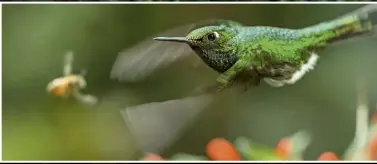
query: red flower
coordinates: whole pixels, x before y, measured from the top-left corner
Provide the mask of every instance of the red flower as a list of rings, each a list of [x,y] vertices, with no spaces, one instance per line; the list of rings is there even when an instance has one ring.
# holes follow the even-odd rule
[[[323,161],[335,161],[340,160],[339,158],[335,153],[331,152],[324,152],[326,153],[322,153],[318,159],[318,160]]]
[[[163,161],[166,159],[164,159],[160,156],[156,154],[148,154],[142,159],[145,161]]]
[[[214,138],[216,139],[212,139],[207,145],[206,150],[207,155],[211,160],[224,161],[234,161],[241,160],[241,156],[237,150],[232,143],[223,138]]]
[[[293,147],[291,140],[287,138],[282,138],[284,139],[281,139],[276,147],[275,151],[278,157],[282,159],[282,160],[286,160],[289,159],[290,154],[291,155]]]

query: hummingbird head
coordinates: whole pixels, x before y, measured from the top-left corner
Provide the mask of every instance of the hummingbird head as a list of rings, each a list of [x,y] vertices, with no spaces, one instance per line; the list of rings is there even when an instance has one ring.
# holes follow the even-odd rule
[[[236,29],[224,26],[208,26],[200,28],[191,31],[186,37],[158,37],[153,39],[163,41],[169,41],[185,43],[189,45],[201,58],[205,63],[214,69],[219,72],[224,72],[228,69],[238,60],[237,53],[237,43],[236,39],[238,32]]]

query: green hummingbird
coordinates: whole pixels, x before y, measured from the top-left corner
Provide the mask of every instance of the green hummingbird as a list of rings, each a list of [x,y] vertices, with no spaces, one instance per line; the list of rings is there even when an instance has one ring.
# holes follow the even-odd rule
[[[372,22],[369,18],[370,13],[377,10],[377,5],[367,5],[353,14],[346,15],[331,21],[300,29],[293,29],[262,26],[245,26],[235,22],[213,26],[207,26],[193,30],[189,34],[184,37],[156,37],[155,40],[162,41],[180,42],[188,44],[208,66],[220,73],[216,81],[218,85],[218,92],[230,86],[234,80],[247,76],[246,81],[250,84],[258,84],[262,79],[273,87],[280,87],[289,84],[294,84],[298,81],[308,72],[314,68],[319,58],[318,51],[333,43],[372,32],[373,28]]]
[[[169,41],[169,43],[154,43],[150,40],[144,42],[119,54],[111,73],[111,78],[131,82],[140,80],[151,74],[155,69],[163,65],[167,65],[181,57],[190,56],[193,50],[200,57],[202,61],[220,74],[216,81],[218,92],[228,87],[236,80],[245,81],[248,87],[251,84],[258,85],[262,79],[267,83],[275,87],[279,87],[289,84],[294,84],[301,79],[304,75],[315,67],[319,58],[318,52],[329,45],[345,40],[373,32],[376,29],[369,16],[373,12],[377,11],[377,5],[367,5],[355,11],[342,16],[336,19],[300,29],[293,29],[263,26],[245,26],[238,22],[230,20],[208,20],[188,25],[185,25],[165,32],[159,35],[173,35],[181,33],[189,33],[184,37],[155,37],[154,40],[161,41]]]
[[[125,82],[137,82],[145,79],[157,70],[170,64],[180,59],[192,57],[199,59],[193,65],[204,63],[220,74],[215,83],[210,85],[211,91],[214,85],[217,92],[222,91],[239,81],[247,87],[251,85],[258,85],[262,79],[272,86],[280,87],[287,84],[294,84],[299,80],[309,71],[313,69],[319,58],[320,50],[330,45],[347,39],[370,34],[376,29],[370,18],[370,14],[377,10],[377,5],[367,5],[357,10],[330,21],[325,22],[301,29],[291,29],[275,27],[257,26],[245,26],[238,22],[230,20],[207,20],[170,29],[154,36],[166,36],[164,37],[151,37],[128,49],[119,53],[110,74],[110,78]],[[214,99],[212,93],[205,95],[181,98],[167,101],[149,103],[126,108],[122,111],[122,115],[128,126],[133,130],[142,150],[146,152],[159,152],[175,141],[200,113]],[[165,37],[167,36],[186,36],[184,37]]]

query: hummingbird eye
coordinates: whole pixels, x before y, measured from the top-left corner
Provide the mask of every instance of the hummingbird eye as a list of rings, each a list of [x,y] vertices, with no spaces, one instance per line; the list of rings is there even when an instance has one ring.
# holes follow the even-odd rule
[[[220,35],[219,34],[218,32],[212,32],[214,33],[209,33],[211,34],[207,35],[207,40],[210,41],[214,41],[218,39]]]

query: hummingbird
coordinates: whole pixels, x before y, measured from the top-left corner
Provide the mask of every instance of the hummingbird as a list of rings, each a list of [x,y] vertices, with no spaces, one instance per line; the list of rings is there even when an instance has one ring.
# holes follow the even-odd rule
[[[370,15],[377,10],[377,5],[367,5],[335,19],[300,29],[291,29],[279,27],[257,26],[247,26],[233,20],[211,19],[185,25],[170,29],[147,39],[119,53],[111,70],[110,78],[123,82],[136,82],[144,80],[157,70],[167,66],[180,59],[196,56],[198,63],[206,65],[219,74],[216,82],[203,90],[212,92],[201,96],[180,98],[161,102],[155,102],[128,107],[122,111],[122,115],[127,124],[133,131],[143,151],[157,153],[173,143],[182,133],[182,129],[188,126],[210,102],[214,100],[212,93],[219,93],[239,82],[247,89],[251,86],[257,86],[262,80],[274,87],[280,87],[294,84],[298,81],[317,64],[321,50],[333,44],[346,40],[363,36],[373,36],[376,26],[371,20]]]
[[[111,78],[129,82],[139,80],[150,74],[159,66],[173,62],[179,57],[191,55],[192,51],[196,53],[205,64],[220,74],[216,80],[218,92],[230,86],[236,80],[245,81],[248,87],[251,84],[258,85],[262,79],[268,84],[274,87],[281,87],[288,84],[294,84],[300,80],[308,72],[314,69],[318,61],[319,57],[318,53],[329,45],[360,36],[364,36],[375,31],[376,27],[369,17],[371,13],[377,11],[377,5],[367,5],[357,10],[330,21],[328,21],[300,29],[294,29],[264,26],[245,26],[238,22],[231,20],[208,20],[189,25],[182,26],[164,33],[165,34],[171,34],[183,31],[198,26],[204,26],[192,30],[184,37],[155,37],[154,40],[159,41],[179,43],[184,45],[145,42],[131,49],[119,54],[111,73]],[[149,44],[151,45],[146,48],[141,48]],[[150,55],[153,51],[154,58]],[[146,61],[146,57],[151,58]],[[142,53],[136,53],[138,51]]]
[[[314,68],[318,61],[320,50],[331,44],[358,36],[364,35],[373,31],[373,25],[368,14],[377,10],[377,5],[368,5],[353,14],[349,14],[333,20],[308,27],[300,29],[293,29],[263,26],[245,26],[235,22],[212,26],[206,26],[193,30],[184,37],[157,37],[153,40],[162,41],[178,42],[188,44],[199,56],[206,64],[220,74],[216,80],[217,84],[217,92],[229,87],[237,78],[243,78],[247,76],[246,80],[247,84],[253,84],[258,85],[262,79],[271,86],[276,87],[293,84],[302,79],[305,74]]]

